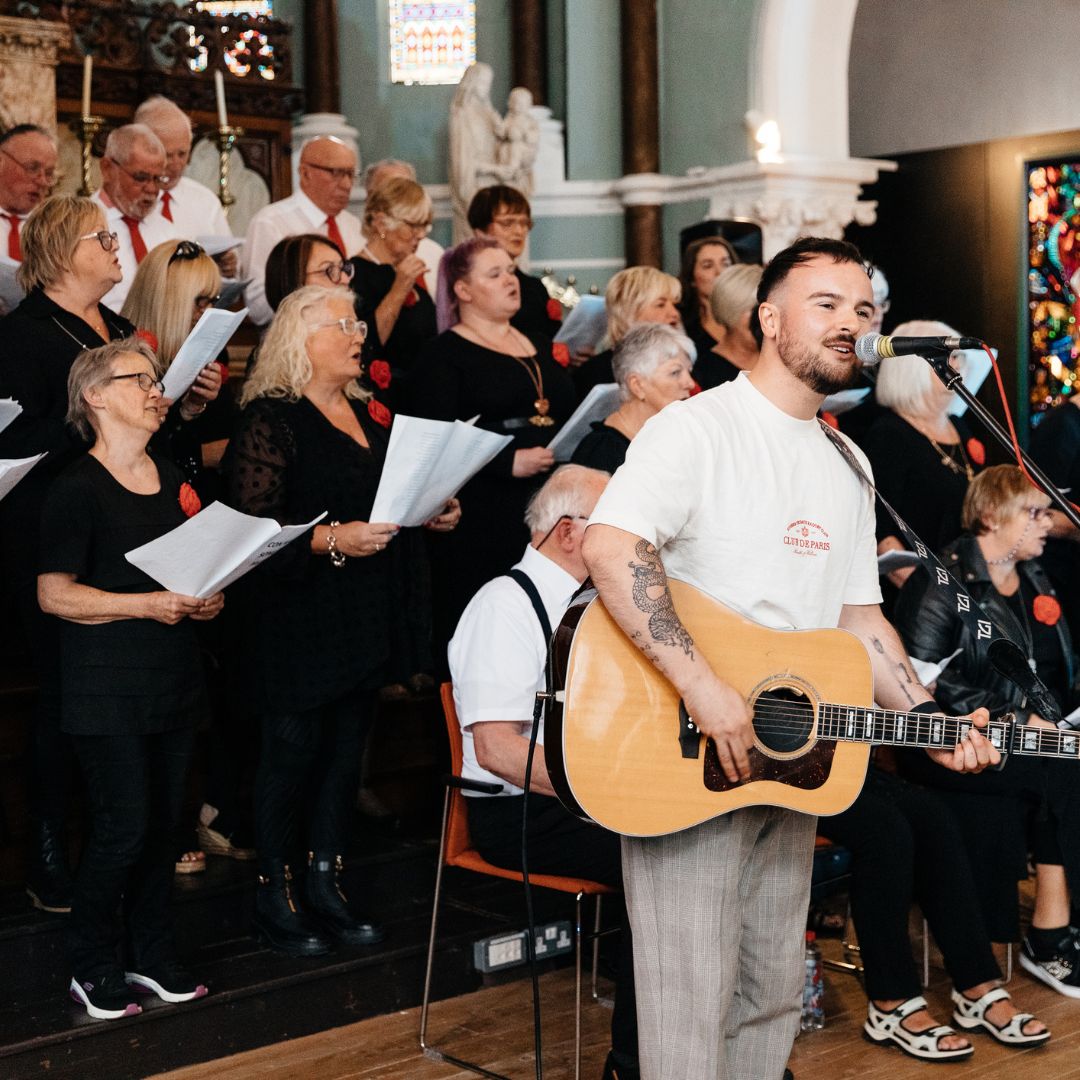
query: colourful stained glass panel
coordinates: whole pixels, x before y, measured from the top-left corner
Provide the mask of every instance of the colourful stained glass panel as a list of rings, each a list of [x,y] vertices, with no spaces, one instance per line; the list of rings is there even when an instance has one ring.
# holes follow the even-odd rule
[[[272,0],[236,0],[232,2],[228,0],[201,0],[195,4],[197,9],[219,16],[243,15],[272,16]]]
[[[1028,312],[1028,389],[1031,426],[1037,426],[1048,409],[1080,391],[1077,385],[1079,347],[1077,318],[1080,313],[1080,154],[1065,160],[1027,162],[1028,273],[1027,290]]]
[[[411,2],[407,0],[389,0],[391,79],[394,83],[438,85],[458,83],[466,68],[476,61],[476,25],[475,0],[463,2]]]

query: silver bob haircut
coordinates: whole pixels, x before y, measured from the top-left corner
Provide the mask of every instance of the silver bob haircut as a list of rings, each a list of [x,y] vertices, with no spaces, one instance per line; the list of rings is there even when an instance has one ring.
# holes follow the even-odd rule
[[[662,363],[685,355],[692,365],[696,360],[696,347],[690,338],[667,324],[653,323],[637,323],[631,327],[615,347],[612,362],[613,374],[624,401],[629,398],[628,380],[633,373],[645,378],[649,378]]]

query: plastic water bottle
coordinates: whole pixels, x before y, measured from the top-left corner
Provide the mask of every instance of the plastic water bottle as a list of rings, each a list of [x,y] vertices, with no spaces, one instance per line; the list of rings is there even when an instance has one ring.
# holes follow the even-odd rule
[[[805,937],[806,942],[805,957],[805,976],[800,1027],[803,1032],[822,1029],[825,1023],[824,1014],[824,985],[822,976],[821,957],[820,951],[816,943],[816,934],[812,931],[807,931]]]

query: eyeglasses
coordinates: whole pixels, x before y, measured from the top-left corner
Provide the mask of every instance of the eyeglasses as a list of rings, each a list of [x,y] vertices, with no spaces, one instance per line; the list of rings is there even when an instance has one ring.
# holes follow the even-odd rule
[[[346,337],[351,337],[358,334],[366,339],[368,327],[364,321],[348,317],[317,324],[309,328],[311,334],[321,329],[337,326]]]
[[[80,242],[85,240],[94,239],[98,240],[102,248],[105,252],[109,252],[117,245],[118,237],[117,233],[106,230],[101,230],[78,237]]]
[[[43,180],[50,185],[54,184],[58,178],[58,171],[54,168],[47,168],[39,162],[23,162],[6,150],[0,147],[0,153],[16,164],[31,178],[35,180]]]
[[[330,167],[308,161],[303,161],[302,165],[322,171],[330,175],[334,180],[338,181],[347,180],[351,182],[355,181],[358,174],[356,168]]]
[[[1030,506],[1026,508],[1031,522],[1047,521],[1052,518],[1052,510],[1048,507]]]
[[[146,393],[150,393],[153,389],[157,389],[159,393],[164,393],[164,386],[163,382],[144,372],[139,372],[120,375],[113,375],[109,381],[128,380],[133,379],[137,382],[139,389]]]
[[[132,180],[140,186],[154,186],[156,189],[164,186],[171,182],[169,177],[165,175],[155,175],[143,172],[134,173],[112,158],[107,159],[123,172]]]
[[[505,229],[512,229],[519,228],[529,231],[533,228],[534,223],[530,217],[526,215],[506,215],[492,218],[492,224]]]
[[[334,284],[351,281],[354,275],[355,269],[354,265],[348,261],[342,262],[329,262],[309,272],[307,278],[313,275],[324,275]]]
[[[170,257],[167,265],[172,265],[172,263],[178,260],[191,260],[196,259],[204,254],[204,249],[198,244],[194,242],[186,240],[182,240],[177,245],[173,253]]]
[[[562,514],[556,521],[544,536],[542,540],[536,546],[537,551],[546,543],[560,523],[564,520],[590,520],[587,516],[580,515]]]
[[[211,296],[205,295],[200,295],[195,298],[194,305],[196,310],[201,314],[209,308],[215,306],[221,298],[221,294]]]
[[[389,217],[389,221],[395,223],[394,227],[399,228],[408,229],[413,236],[426,237],[431,233],[434,224],[430,221],[419,224]]]

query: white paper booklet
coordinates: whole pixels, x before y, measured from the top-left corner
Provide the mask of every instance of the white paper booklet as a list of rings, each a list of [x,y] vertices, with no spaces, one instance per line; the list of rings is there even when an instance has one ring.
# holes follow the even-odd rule
[[[219,296],[213,307],[220,309],[229,309],[237,300],[241,299],[245,290],[251,279],[223,279]]]
[[[962,375],[964,385],[973,394],[977,394],[992,367],[990,359],[983,349],[966,349],[957,351],[954,355],[960,358],[955,365]],[[957,397],[949,406],[947,412],[954,416],[963,416],[968,407],[966,402]],[[993,347],[991,351],[996,359],[999,351]]]
[[[243,321],[247,313],[246,307],[237,312],[209,308],[202,315],[178,351],[164,377],[164,396],[173,401],[179,400],[192,385],[200,372],[206,365],[217,357]]]
[[[923,686],[929,687],[938,679],[940,675],[951,662],[962,651],[960,647],[955,652],[936,663],[922,660],[912,657],[910,658],[915,672]]]
[[[226,252],[242,246],[244,242],[243,238],[226,235],[205,235],[196,237],[196,242],[202,247],[206,254],[213,258]]]
[[[871,387],[860,387],[840,391],[827,396],[820,407],[820,412],[828,412],[837,416],[849,411],[858,406],[871,392]]]
[[[15,276],[19,263],[6,256],[0,255],[0,314],[4,314],[13,310],[23,299],[25,292],[16,280]]]
[[[604,297],[589,294],[581,297],[579,302],[569,312],[555,336],[554,341],[565,343],[572,355],[580,353],[584,348],[596,349],[607,333],[607,315]]]
[[[214,503],[158,539],[126,553],[126,559],[168,590],[185,595],[206,598],[221,590],[309,530],[326,516],[326,511],[308,523],[281,527],[275,520],[242,514],[220,502]]]
[[[548,445],[558,462],[568,462],[581,441],[589,433],[592,422],[604,419],[618,408],[620,397],[619,386],[613,382],[592,387],[586,397]]]
[[[396,524],[403,527],[419,526],[435,517],[468,480],[491,461],[513,438],[508,435],[499,435],[458,420],[452,422],[424,419],[398,414],[394,419],[384,465],[370,517],[371,522]]]
[[[6,399],[0,399],[0,431],[3,431],[22,411],[21,405],[13,399],[8,398]]]
[[[25,459],[16,459],[0,460],[0,499],[4,498],[33,467],[46,455],[42,453]]]

